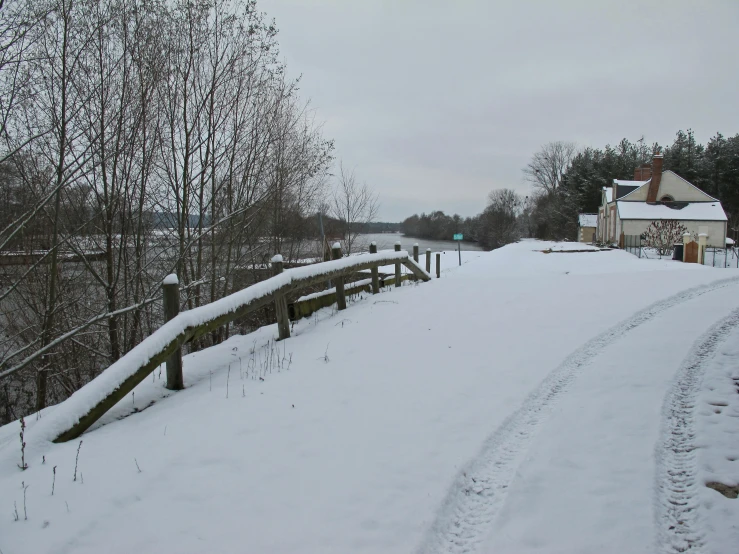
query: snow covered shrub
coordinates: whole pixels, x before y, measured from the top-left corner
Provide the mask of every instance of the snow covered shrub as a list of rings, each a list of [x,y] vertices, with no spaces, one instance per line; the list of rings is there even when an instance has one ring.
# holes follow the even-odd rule
[[[652,222],[647,229],[645,233],[646,246],[657,250],[660,256],[664,256],[672,252],[674,245],[682,243],[683,234],[687,231],[686,227],[676,220],[662,220]]]

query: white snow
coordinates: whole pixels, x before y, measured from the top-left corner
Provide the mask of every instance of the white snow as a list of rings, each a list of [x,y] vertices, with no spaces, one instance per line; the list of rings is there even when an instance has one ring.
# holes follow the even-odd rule
[[[726,221],[727,217],[719,202],[692,202],[680,209],[671,208],[663,204],[649,204],[645,202],[617,201],[619,216],[622,219],[675,220],[706,221]]]
[[[574,242],[563,242],[555,244],[543,251],[548,252],[558,252],[581,251],[599,251],[603,249],[586,243]]]
[[[28,471],[20,471],[19,423],[0,427],[0,549],[5,553],[306,552],[417,552],[653,552],[665,549],[656,540],[669,530],[658,506],[656,449],[662,438],[663,405],[694,344],[713,324],[739,307],[739,271],[669,261],[643,260],[622,251],[544,254],[587,246],[525,241],[488,253],[470,252],[462,268],[448,262],[442,279],[371,295],[336,314],[330,308],[295,323],[292,338],[275,344],[276,324],[185,357],[185,391],[167,392],[157,371],[81,438],[78,481],[72,481],[79,441],[56,445],[42,440],[27,440]],[[729,337],[706,370],[706,389],[700,392],[695,430],[699,447],[695,469],[699,479],[737,479],[733,439],[739,432],[734,381],[738,339]],[[710,552],[732,552],[737,537],[737,503],[701,486],[697,520]],[[48,436],[43,424],[67,417],[66,403],[45,410],[40,421],[28,417],[28,437]],[[22,480],[26,485],[28,521],[24,521]],[[56,467],[55,494],[51,496],[52,468]],[[303,267],[279,275],[287,281]],[[21,521],[12,521],[14,501]],[[380,254],[392,265],[394,252]]]
[[[202,324],[219,316],[233,312],[239,308],[259,298],[272,294],[279,289],[290,284],[292,280],[322,275],[341,269],[348,269],[359,263],[406,259],[410,263],[414,263],[406,251],[388,251],[371,254],[365,254],[322,263],[289,269],[278,275],[239,291],[217,301],[181,313],[158,329],[133,349],[114,363],[100,375],[77,391],[66,401],[59,405],[50,416],[45,418],[30,432],[27,441],[30,445],[52,440],[75,424],[96,405],[185,330]]]
[[[283,256],[280,254],[275,254],[271,259],[271,263],[282,263],[283,261]]]
[[[167,275],[162,282],[163,285],[174,285],[179,284],[178,276],[176,274],[172,273],[172,274]]]
[[[737,361],[739,357],[739,331],[735,330],[721,345],[716,354],[707,365],[705,376],[698,399],[696,423],[698,452],[697,463],[698,484],[700,488],[700,501],[705,511],[707,527],[710,534],[707,541],[714,553],[730,552],[736,549],[739,539],[739,499],[729,499],[718,492],[703,486],[708,482],[717,482],[735,486],[739,485],[739,448],[737,422],[739,415],[739,372]]]
[[[624,180],[614,179],[613,183],[620,186],[636,187],[640,187],[645,184],[649,182],[649,180],[641,181],[628,180]]]
[[[339,249],[340,247],[340,243],[338,242],[336,242],[332,244],[332,249]]]
[[[305,301],[333,294],[336,292],[336,288],[334,287],[328,289],[299,297],[296,301],[297,302]],[[367,279],[363,279],[345,284],[345,291],[348,291],[354,288],[359,288],[368,285],[372,284],[372,279],[371,278]]]

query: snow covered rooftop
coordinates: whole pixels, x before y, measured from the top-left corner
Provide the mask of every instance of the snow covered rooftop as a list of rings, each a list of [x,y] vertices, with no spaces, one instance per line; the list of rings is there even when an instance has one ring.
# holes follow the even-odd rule
[[[647,183],[649,180],[643,181],[623,180],[615,179],[612,182],[618,186],[639,187]]]
[[[604,187],[605,192],[606,196],[606,202],[610,203],[612,201],[613,195],[613,191],[612,187]]]
[[[598,218],[597,214],[585,213],[581,213],[578,218],[580,227],[597,227],[597,218]]]
[[[727,217],[720,202],[714,202],[674,203],[673,207],[663,204],[649,204],[642,202],[617,201],[619,217],[625,219],[670,220],[713,221],[726,221]]]

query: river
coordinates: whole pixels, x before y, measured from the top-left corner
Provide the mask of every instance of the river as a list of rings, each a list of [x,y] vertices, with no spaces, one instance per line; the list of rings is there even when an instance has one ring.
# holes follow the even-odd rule
[[[353,252],[365,252],[369,250],[369,244],[374,240],[377,244],[378,250],[388,250],[393,249],[396,242],[400,240],[402,249],[411,252],[415,243],[418,243],[420,252],[422,253],[429,249],[435,252],[450,250],[457,250],[457,242],[450,240],[451,241],[428,240],[404,235],[401,233],[375,233],[359,235],[352,249]],[[483,248],[474,243],[461,242],[461,250],[466,251],[483,251]]]

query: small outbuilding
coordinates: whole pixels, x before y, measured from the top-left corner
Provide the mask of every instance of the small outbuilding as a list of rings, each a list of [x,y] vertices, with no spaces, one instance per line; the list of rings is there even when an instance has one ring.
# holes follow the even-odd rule
[[[580,213],[578,219],[578,241],[582,243],[590,243],[594,242],[598,223],[598,214],[588,213]]]

